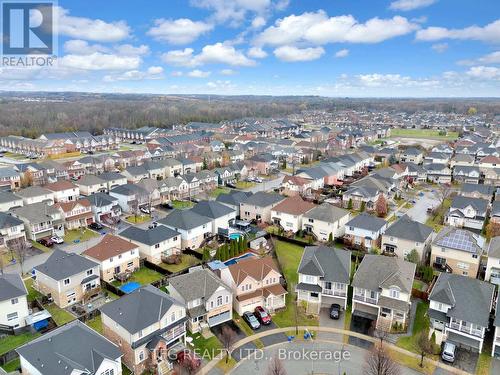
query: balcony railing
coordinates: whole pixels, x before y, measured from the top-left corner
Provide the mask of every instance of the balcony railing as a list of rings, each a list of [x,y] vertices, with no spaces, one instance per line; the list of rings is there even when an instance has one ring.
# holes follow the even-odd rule
[[[328,295],[336,296],[341,297],[346,297],[347,293],[344,291],[337,290],[333,289],[323,289],[323,294]]]
[[[475,329],[470,326],[463,326],[459,323],[455,322],[450,322],[449,325],[450,328],[455,330],[469,334],[474,336],[481,337],[483,336],[483,332],[479,329]]]
[[[364,295],[354,295],[353,298],[355,300],[365,302],[372,304],[377,304],[377,299],[363,296]]]
[[[185,328],[184,324],[177,326],[172,329],[168,331],[163,334],[164,339],[168,342],[172,341],[172,340],[181,335],[185,333]]]

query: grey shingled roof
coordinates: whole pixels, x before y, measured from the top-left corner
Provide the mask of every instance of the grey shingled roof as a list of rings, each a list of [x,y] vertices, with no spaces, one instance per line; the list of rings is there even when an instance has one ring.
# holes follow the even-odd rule
[[[69,375],[75,370],[88,374],[96,374],[104,359],[109,359],[114,361],[123,355],[117,346],[78,320],[75,320],[56,329],[40,337],[15,350],[42,374],[47,375]]]
[[[393,285],[398,287],[403,291],[407,293],[411,292],[416,266],[415,264],[396,257],[390,257],[379,255],[367,254],[364,257],[358,269],[355,274],[352,282],[352,286],[366,289],[379,292],[380,288],[388,288]]]
[[[303,215],[306,218],[310,218],[330,223],[333,223],[350,214],[349,211],[343,209],[332,205],[327,203],[322,204],[317,206],[312,209]]]
[[[44,195],[49,195],[54,193],[50,190],[39,186],[31,186],[20,190],[16,192],[16,196],[17,195],[24,198],[29,198],[36,197]]]
[[[431,293],[429,299],[453,306],[447,311],[447,316],[462,320],[488,328],[489,315],[495,289],[494,285],[489,283],[461,275],[446,273],[440,273]]]
[[[242,203],[259,207],[267,207],[271,205],[276,204],[285,199],[285,197],[275,193],[258,192],[247,198],[247,199]]]
[[[44,274],[55,280],[62,280],[98,266],[99,264],[89,259],[74,253],[70,253],[55,249],[46,261],[42,264],[34,267],[35,270]]]
[[[384,235],[422,243],[426,241],[434,230],[430,227],[410,219],[407,215],[404,215],[387,228]]]
[[[10,192],[4,191],[0,191],[0,203],[5,203],[21,200],[21,198]]]
[[[8,228],[19,225],[23,225],[23,222],[17,218],[3,212],[0,212],[0,229]]]
[[[79,180],[74,183],[77,185],[89,186],[101,184],[105,182],[105,180],[97,176],[89,174],[85,174],[87,175],[82,176]]]
[[[350,256],[350,252],[344,250],[336,249],[325,246],[306,246],[299,265],[298,272],[303,274],[322,277],[326,281],[337,282],[349,284],[350,278],[350,264],[351,260]]]
[[[180,235],[179,233],[165,226],[159,225],[157,227],[149,229],[142,229],[138,227],[131,226],[119,233],[120,236],[135,241],[151,246]]]
[[[115,172],[105,172],[97,176],[99,177],[99,178],[106,181],[110,181],[122,179],[126,179],[126,177],[119,173]]]
[[[468,183],[464,183],[461,187],[461,192],[464,193],[470,193],[477,192],[486,195],[492,196],[495,190],[495,187],[491,185],[477,184]]]
[[[117,203],[117,198],[111,196],[105,193],[99,192],[97,193],[91,194],[90,196],[86,197],[88,199],[92,206],[99,207],[101,207]]]
[[[480,214],[485,213],[488,205],[488,201],[484,199],[478,198],[472,198],[458,195],[453,199],[451,204],[451,208],[463,209],[470,205]]]
[[[177,228],[185,230],[190,230],[211,222],[210,218],[203,216],[191,210],[179,210],[175,209],[168,215],[164,218],[158,221],[159,223],[172,228]]]
[[[202,298],[206,300],[212,296],[216,290],[222,287],[227,290],[230,291],[229,287],[224,284],[215,274],[207,269],[201,269],[170,278],[169,283],[182,297],[187,302]]]
[[[217,198],[216,199],[217,202],[219,202],[235,206],[239,206],[240,203],[245,201],[248,197],[252,195],[252,193],[250,192],[246,192],[235,190],[231,190],[229,193],[225,194],[219,194]]]
[[[373,216],[365,213],[362,213],[350,220],[345,226],[351,226],[355,228],[365,229],[367,230],[376,232],[380,230],[383,226],[387,224],[387,223],[384,219]]]
[[[498,236],[492,238],[489,244],[488,252],[488,256],[491,257],[500,258],[500,236]]]
[[[27,295],[28,293],[20,275],[18,274],[0,274],[0,301],[3,301],[22,296]]]
[[[16,208],[11,209],[12,213],[19,217],[24,218],[32,224],[44,222],[48,220],[53,220],[51,215],[60,215],[59,210],[52,205],[48,205],[44,202],[39,202]]]
[[[235,212],[235,209],[230,208],[223,204],[215,201],[201,201],[195,205],[191,210],[192,211],[200,215],[214,219],[216,219]]]
[[[104,305],[100,308],[101,312],[108,316],[116,322],[128,332],[134,334],[145,328],[146,328],[159,321],[173,305],[184,306],[167,294],[156,288],[151,285],[146,285],[131,293]]]

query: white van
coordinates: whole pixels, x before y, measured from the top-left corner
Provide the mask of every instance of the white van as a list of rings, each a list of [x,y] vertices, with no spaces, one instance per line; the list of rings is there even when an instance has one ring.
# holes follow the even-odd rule
[[[450,342],[445,342],[444,345],[441,357],[444,361],[452,363],[455,361],[455,357],[456,345]]]

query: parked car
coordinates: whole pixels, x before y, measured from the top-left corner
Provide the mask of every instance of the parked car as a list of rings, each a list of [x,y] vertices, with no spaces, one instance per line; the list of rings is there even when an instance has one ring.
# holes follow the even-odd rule
[[[96,230],[101,230],[103,229],[103,225],[99,224],[101,223],[94,222],[90,224],[87,226],[91,229]]]
[[[455,361],[455,356],[456,348],[455,344],[454,344],[450,342],[445,342],[441,356],[443,360],[447,362],[452,363]]]
[[[236,187],[236,185],[231,183],[226,183],[226,185],[227,187],[235,189]]]
[[[50,240],[57,244],[61,244],[65,242],[64,241],[63,238],[60,237],[56,235],[55,235],[51,237]]]
[[[42,245],[46,247],[52,247],[54,243],[50,238],[42,238],[37,241],[37,242]]]
[[[264,325],[269,325],[271,322],[271,317],[267,311],[261,306],[257,306],[254,311],[254,314],[260,323]]]
[[[151,209],[150,209],[147,207],[140,207],[140,211],[145,214],[151,214]]]
[[[258,183],[262,183],[263,181],[263,179],[259,177],[257,177],[253,180]]]
[[[147,227],[150,229],[152,229],[157,227],[158,225],[158,223],[156,222],[154,222]]]
[[[249,312],[245,312],[243,315],[243,318],[247,323],[253,330],[256,330],[260,328],[260,324],[259,322],[253,313]]]
[[[193,370],[195,370],[201,366],[201,359],[195,355],[196,354],[186,349],[182,350],[177,353],[177,361],[181,366],[185,368],[189,368]]]
[[[336,320],[340,318],[340,309],[341,309],[339,304],[333,304],[330,306],[330,310],[329,315],[331,319],[335,319]]]
[[[162,206],[160,207],[167,209],[172,209],[174,208],[172,204],[170,203],[165,203],[160,205]]]

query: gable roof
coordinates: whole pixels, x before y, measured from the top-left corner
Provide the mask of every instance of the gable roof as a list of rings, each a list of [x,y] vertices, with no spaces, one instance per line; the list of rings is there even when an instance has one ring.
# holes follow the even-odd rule
[[[39,186],[31,186],[20,190],[16,192],[16,196],[17,195],[23,198],[31,198],[40,196],[45,195],[51,195],[54,193],[50,190]]]
[[[319,246],[309,246],[305,247],[298,270],[298,273],[309,275],[322,277],[324,281],[339,282],[349,284],[350,280],[350,264],[351,260],[349,251],[341,250],[321,245]]]
[[[125,253],[138,247],[135,244],[119,237],[111,234],[106,234],[99,243],[89,248],[83,252],[83,254],[97,260],[102,261],[106,260],[114,256]]]
[[[355,228],[365,229],[370,231],[377,232],[387,224],[387,221],[381,218],[376,217],[365,213],[361,213],[346,223],[346,226],[351,226]]]
[[[426,241],[432,233],[433,229],[426,225],[420,223],[411,219],[406,215],[404,215],[397,220],[391,225],[385,231],[384,235],[422,243]]]
[[[235,206],[239,206],[240,203],[244,201],[250,196],[254,193],[250,192],[247,192],[235,190],[231,190],[229,193],[225,194],[219,194],[217,198],[216,197],[216,201],[227,204]]]
[[[479,214],[486,213],[488,202],[487,200],[480,198],[475,198],[458,195],[458,196],[454,197],[451,203],[450,209],[464,209],[469,205],[473,207]]]
[[[447,316],[479,325],[483,327],[488,327],[489,317],[492,304],[495,286],[492,284],[465,276],[442,272],[439,276],[429,296],[429,299],[453,306],[447,311]]]
[[[307,213],[310,210],[317,206],[310,202],[304,200],[299,196],[292,196],[285,199],[276,205],[272,210],[274,211],[281,212],[293,215],[299,215]]]
[[[400,258],[380,255],[366,254],[363,259],[355,274],[352,282],[352,286],[370,290],[377,291],[381,288],[389,288],[392,286],[396,286],[406,293],[410,293],[412,288],[413,281],[416,268],[416,264],[404,260]]]
[[[96,374],[104,359],[109,359],[114,361],[122,356],[122,354],[117,346],[107,339],[93,330],[77,319],[58,328],[15,350],[38,371],[42,374],[59,375],[71,375],[75,369],[79,373]]]
[[[108,316],[122,327],[129,333],[134,334],[145,328],[146,328],[159,321],[173,305],[183,306],[182,304],[164,292],[148,284],[127,295],[106,304],[100,308],[101,312]]]
[[[118,203],[118,199],[109,195],[105,193],[99,192],[87,196],[89,197],[85,198],[89,201],[92,206],[98,207],[102,207],[104,206],[113,204]]]
[[[328,203],[325,203],[318,205],[313,208],[304,214],[304,217],[315,219],[326,222],[330,223],[334,223],[344,217],[350,215],[350,211],[335,206]]]
[[[275,271],[280,273],[279,269],[272,257],[268,256],[262,258],[256,257],[249,257],[245,259],[240,260],[236,263],[227,267],[231,274],[237,286],[248,276],[258,281],[262,281],[271,271]]]
[[[120,231],[119,236],[151,246],[180,235],[178,232],[165,226],[159,225],[155,227],[150,229],[144,229],[134,226],[130,226],[121,232]]]
[[[0,212],[0,229],[9,228],[13,227],[14,226],[22,225],[25,223],[19,219],[10,215],[10,214],[4,212]]]
[[[276,204],[286,198],[276,193],[271,193],[263,192],[259,191],[246,199],[243,203],[245,204],[252,205],[259,207],[267,207],[271,205]]]
[[[215,201],[201,201],[191,208],[191,212],[192,211],[202,216],[214,219],[216,219],[235,212],[235,210],[219,202]]]
[[[35,270],[57,281],[62,280],[90,269],[98,266],[98,263],[74,253],[68,253],[56,248],[46,261],[42,264],[34,267]]]
[[[185,230],[193,229],[206,224],[211,223],[211,219],[207,217],[201,215],[190,209],[188,210],[181,210],[173,209],[172,212],[162,219],[158,221],[158,223],[174,228]]]
[[[75,189],[77,188],[77,186],[71,182],[67,180],[61,180],[56,182],[44,185],[44,188],[48,189],[55,192],[56,191],[62,191],[66,190]]]
[[[462,251],[474,254],[481,255],[482,251],[482,247],[484,243],[483,238],[467,230],[453,227],[444,227],[437,235],[433,243],[438,246],[439,246]]]
[[[173,277],[169,279],[169,284],[181,295],[185,302],[187,302],[202,298],[206,300],[212,296],[215,292],[215,291],[221,287],[229,291],[230,291],[229,287],[224,284],[215,274],[207,269],[198,269],[185,274]]]
[[[0,301],[3,301],[18,297],[23,296],[28,294],[27,290],[20,275],[18,274],[0,274]]]

